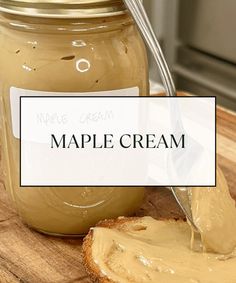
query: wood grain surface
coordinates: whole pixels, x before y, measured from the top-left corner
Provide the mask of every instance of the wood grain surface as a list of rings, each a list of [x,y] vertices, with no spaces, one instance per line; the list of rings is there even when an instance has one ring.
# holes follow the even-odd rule
[[[0,186],[0,283],[14,283],[18,282],[25,283],[79,283],[91,282],[84,269],[82,261],[81,250],[82,239],[66,239],[47,236],[35,232],[24,226],[9,202],[2,183]],[[236,173],[236,114],[219,107],[217,114],[218,162],[223,170],[230,187],[232,195],[236,200],[236,183],[235,179]],[[167,189],[162,189],[150,188],[146,190],[146,196],[142,207],[137,213],[137,215],[150,215],[156,218],[163,217],[173,218],[178,217],[183,217],[182,213]]]

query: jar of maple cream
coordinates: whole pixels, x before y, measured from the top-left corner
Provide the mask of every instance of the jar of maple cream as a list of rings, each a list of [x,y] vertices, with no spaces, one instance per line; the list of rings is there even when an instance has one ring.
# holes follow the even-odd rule
[[[127,12],[122,1],[116,0],[45,0],[41,1],[29,0],[16,0],[4,1],[0,0],[0,52],[1,106],[2,120],[5,185],[20,216],[25,223],[36,230],[53,235],[80,235],[86,233],[90,227],[102,219],[132,214],[139,206],[142,200],[144,192],[144,188],[104,187],[99,188],[91,187],[45,187],[21,188],[19,182],[19,97],[25,95],[42,95],[46,92],[55,95],[61,94],[65,95],[85,93],[89,96],[102,95],[116,96],[120,92],[138,96],[148,94],[148,73],[145,47],[140,35],[131,17]]]

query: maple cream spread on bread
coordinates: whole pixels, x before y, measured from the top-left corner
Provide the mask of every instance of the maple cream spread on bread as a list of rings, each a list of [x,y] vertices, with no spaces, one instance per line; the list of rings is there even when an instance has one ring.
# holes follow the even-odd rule
[[[236,211],[234,202],[231,198],[229,193],[228,186],[222,173],[218,168],[218,177],[217,188],[206,189],[202,188],[198,188],[192,189],[192,204],[195,221],[200,230],[201,234],[200,240],[198,244],[204,247],[199,253],[191,248],[191,239],[192,229],[186,222],[178,221],[161,221],[148,217],[123,220],[119,219],[110,225],[94,228],[90,233],[90,237],[92,234],[91,248],[92,264],[97,274],[97,279],[101,278],[99,282],[140,283],[150,282],[155,283],[236,283],[236,258],[234,254],[236,243]],[[91,264],[87,268],[92,269]]]

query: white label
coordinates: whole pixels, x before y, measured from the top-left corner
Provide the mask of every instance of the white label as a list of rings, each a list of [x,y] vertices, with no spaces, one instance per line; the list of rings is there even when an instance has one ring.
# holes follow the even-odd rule
[[[215,98],[202,97],[94,97],[21,97],[21,186],[28,186],[215,186],[215,159],[216,155],[215,132]]]
[[[123,89],[107,91],[87,92],[49,92],[30,90],[12,87],[10,89],[11,117],[12,115],[12,128],[14,137],[19,138],[20,138],[19,127],[20,118],[19,120],[20,112],[19,114],[20,108],[20,97],[23,96],[96,96],[108,97],[111,96],[138,96],[139,94],[139,88],[135,87]]]

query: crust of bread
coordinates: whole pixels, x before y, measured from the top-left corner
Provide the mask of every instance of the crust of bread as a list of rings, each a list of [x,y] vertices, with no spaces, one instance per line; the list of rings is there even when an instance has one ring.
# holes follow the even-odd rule
[[[92,255],[93,230],[93,228],[91,228],[89,232],[85,238],[84,237],[82,248],[84,265],[87,272],[90,276],[93,282],[102,283],[115,283],[115,282],[109,279],[102,274],[100,269],[99,268],[93,260]],[[113,219],[109,219],[101,221],[95,226],[98,227],[102,227],[111,229],[114,228],[119,228],[121,225],[126,223],[135,221],[139,219],[139,217],[119,217],[121,218]]]
[[[87,272],[91,277],[92,281],[98,283],[115,283],[115,282],[104,276],[99,268],[94,261],[92,257],[92,253],[93,233],[93,228],[91,228],[89,232],[83,241],[82,251],[83,253],[83,260],[85,268]],[[95,226],[98,227],[102,227],[111,229],[115,228],[117,229],[121,228],[122,229],[123,224],[128,224],[126,223],[138,221],[142,217],[119,217],[121,218],[104,220],[100,222]],[[160,220],[165,221],[180,222],[184,222],[183,220],[167,219],[157,219]]]

